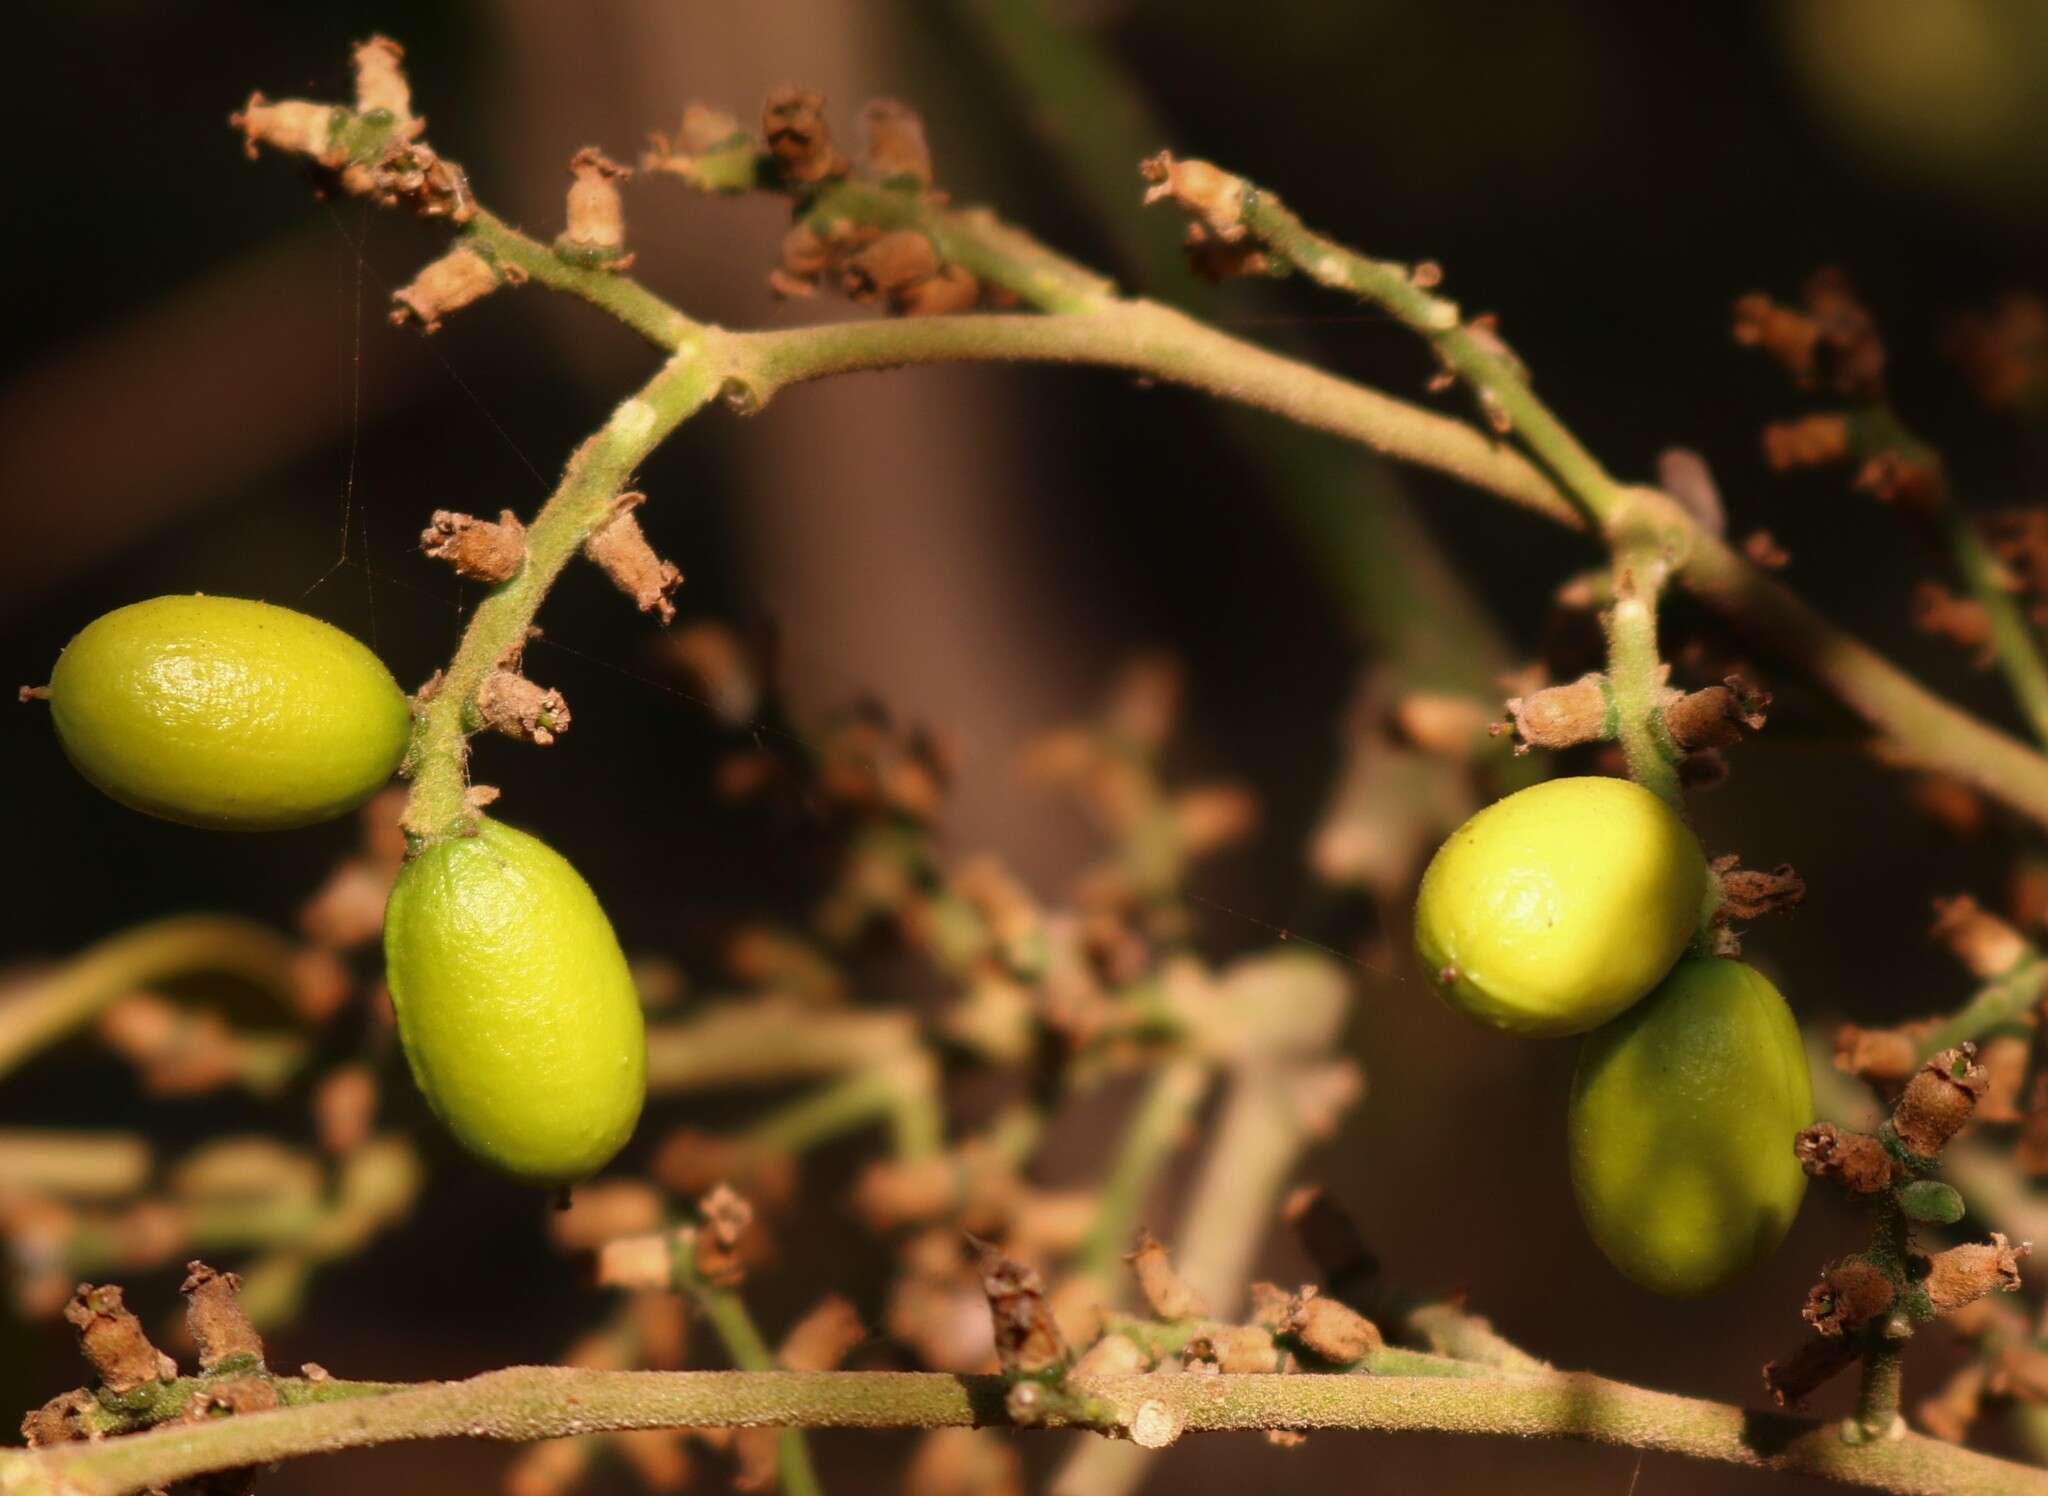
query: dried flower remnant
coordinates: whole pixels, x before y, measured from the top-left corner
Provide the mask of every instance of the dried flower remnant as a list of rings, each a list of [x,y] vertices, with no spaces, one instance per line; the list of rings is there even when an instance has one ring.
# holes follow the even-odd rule
[[[762,133],[779,172],[786,181],[800,185],[814,185],[845,174],[849,165],[833,144],[823,113],[823,96],[789,83],[771,90],[762,107]]]
[[[1930,581],[1916,583],[1911,600],[1911,622],[1915,628],[1969,652],[1976,668],[1986,668],[1997,658],[1990,617],[1983,603],[1959,597],[1942,584]]]
[[[1847,418],[1839,414],[1822,413],[1766,425],[1763,432],[1763,449],[1766,463],[1777,472],[1826,466],[1847,460],[1851,451],[1850,430]]]
[[[861,120],[864,136],[863,164],[868,174],[888,184],[923,189],[930,187],[933,177],[932,160],[921,116],[913,108],[893,99],[875,99],[863,108]]]
[[[501,285],[523,283],[526,274],[514,266],[501,267],[465,244],[423,267],[407,285],[392,293],[393,308],[389,318],[395,326],[414,320],[427,335],[438,331],[445,317],[482,299]]]
[[[475,704],[479,720],[485,727],[509,737],[542,746],[550,745],[571,725],[571,715],[565,698],[558,690],[541,687],[513,669],[499,669],[488,675],[478,689]]]
[[[682,585],[683,576],[678,568],[656,555],[632,511],[645,501],[645,494],[630,491],[617,497],[613,518],[592,534],[583,547],[587,559],[599,566],[642,612],[657,612],[663,625],[673,621],[675,611],[669,595]]]
[[[513,511],[505,509],[494,523],[449,510],[435,510],[430,526],[421,534],[420,545],[425,555],[449,562],[460,577],[492,584],[504,582],[517,575],[525,563],[527,552],[525,528]]]
[[[2012,972],[2030,953],[2030,945],[2015,927],[1967,894],[1934,900],[1935,919],[1930,931],[1934,939],[1948,948],[1979,981],[1990,981]]]
[[[2021,1285],[2020,1261],[2030,1253],[2031,1244],[2023,1242],[2016,1247],[2001,1233],[1993,1232],[1989,1242],[1960,1244],[1928,1258],[1924,1287],[1937,1313],[1963,1307],[1994,1292],[2016,1292]]]
[[[1835,1179],[1854,1194],[1875,1194],[1888,1189],[1903,1176],[1903,1167],[1877,1137],[1842,1129],[1825,1121],[1801,1131],[1795,1142],[1795,1152],[1809,1177]]]
[[[586,147],[575,154],[568,167],[573,180],[566,197],[566,227],[555,243],[556,253],[576,263],[619,271],[630,268],[634,257],[625,251],[623,198],[618,183],[630,175],[629,169],[613,161],[596,148]]]
[[[1901,1144],[1916,1158],[1933,1159],[1947,1143],[1970,1120],[1989,1083],[1984,1068],[1976,1063],[1976,1045],[1967,1043],[1936,1055],[1913,1074],[1893,1112],[1892,1126]]]
[[[220,1273],[198,1260],[187,1264],[187,1276],[179,1291],[186,1296],[186,1324],[198,1351],[201,1370],[210,1374],[231,1363],[261,1370],[265,1347],[238,1299],[243,1280],[236,1273]]]
[[[1746,921],[1777,913],[1787,912],[1803,903],[1807,885],[1790,864],[1782,864],[1768,871],[1741,868],[1735,855],[1729,854],[1715,859],[1711,866],[1719,885],[1721,897],[1715,916],[1717,922]]]
[[[106,1390],[119,1396],[160,1381],[170,1381],[178,1375],[175,1363],[150,1342],[138,1318],[124,1304],[120,1286],[81,1284],[63,1312],[66,1319],[78,1332],[82,1352]]]
[[[2011,411],[2036,406],[2048,398],[2048,302],[2031,293],[2015,292],[2003,296],[1989,313],[1973,313],[1954,319],[1944,339],[1944,349],[1980,400],[1993,409]]]
[[[1862,1257],[1850,1257],[1829,1265],[1816,1285],[1810,1291],[1801,1316],[1823,1336],[1839,1337],[1857,1331],[1889,1312],[1896,1298],[1896,1287],[1889,1272]]]
[[[979,1275],[993,1325],[996,1352],[1003,1371],[1012,1375],[1036,1375],[1063,1367],[1069,1360],[1066,1344],[1046,1296],[1043,1282],[1038,1272],[1011,1258],[990,1243],[978,1242]]]

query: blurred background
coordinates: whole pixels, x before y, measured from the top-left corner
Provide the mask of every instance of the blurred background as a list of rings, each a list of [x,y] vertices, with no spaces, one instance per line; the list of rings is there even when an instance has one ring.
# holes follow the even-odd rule
[[[16,14],[9,334],[0,350],[0,656],[15,682],[39,683],[68,636],[110,606],[178,590],[251,596],[310,610],[369,641],[408,685],[444,662],[474,591],[413,546],[432,509],[533,511],[571,448],[654,364],[639,340],[585,306],[532,289],[493,296],[430,339],[385,324],[388,295],[438,250],[440,231],[345,200],[317,202],[288,163],[247,163],[225,117],[248,95],[346,97],[348,44],[378,29],[405,43],[416,106],[490,207],[546,237],[558,226],[568,155],[590,143],[628,161],[694,97],[750,117],[769,85],[794,79],[823,90],[845,135],[864,99],[894,95],[924,112],[941,185],[1151,294],[1410,398],[1426,398],[1427,353],[1388,321],[1292,287],[1200,286],[1173,261],[1170,214],[1142,214],[1130,140],[1217,160],[1281,191],[1309,222],[1373,254],[1442,262],[1450,295],[1493,311],[1549,401],[1618,475],[1645,478],[1674,443],[1709,459],[1739,536],[1767,525],[1800,592],[1977,711],[2014,722],[1997,682],[1908,625],[1907,595],[1941,564],[1835,474],[1789,481],[1764,470],[1757,431],[1795,408],[1781,377],[1727,339],[1730,299],[1844,266],[1888,332],[1895,399],[1989,503],[2039,498],[2041,472],[1937,352],[1945,321],[2048,277],[2048,9],[2026,0],[1684,6],[1047,0],[1061,47],[1021,66],[997,7],[919,0],[255,5],[86,0]],[[1486,678],[1538,657],[1555,588],[1595,556],[1540,522],[1423,474],[1382,472],[1316,441],[1272,448],[1267,422],[1095,371],[947,368],[846,379],[789,393],[759,418],[694,420],[642,472],[645,528],[686,573],[682,615],[774,632],[793,723],[867,692],[957,748],[947,845],[999,851],[1036,889],[1056,892],[1094,855],[1086,819],[1016,782],[1017,751],[1035,732],[1088,714],[1133,651],[1166,650],[1188,673],[1174,773],[1242,780],[1261,801],[1259,832],[1197,877],[1197,943],[1220,958],[1298,928],[1360,962],[1354,1043],[1372,1091],[1307,1168],[1359,1215],[1392,1275],[1422,1292],[1461,1292],[1518,1342],[1561,1365],[1756,1406],[1759,1365],[1799,1341],[1798,1305],[1818,1263],[1858,1243],[1862,1227],[1821,1190],[1775,1259],[1706,1303],[1669,1304],[1623,1283],[1588,1245],[1571,1204],[1560,1133],[1573,1050],[1466,1028],[1415,983],[1394,895],[1322,888],[1306,858],[1344,756],[1344,716],[1365,665],[1399,686]],[[802,906],[785,827],[716,798],[712,774],[731,743],[594,570],[573,568],[549,603],[528,670],[574,704],[576,730],[549,751],[483,742],[476,771],[599,888],[629,948],[714,980],[719,939],[743,913]],[[1955,1005],[1969,980],[1921,935],[1933,894],[2002,898],[2018,839],[1992,818],[1970,837],[1919,816],[1834,710],[1758,657],[1779,712],[1696,813],[1708,849],[1800,868],[1810,901],[1747,943],[1806,1020],[1887,1021]],[[433,1183],[414,1218],[316,1280],[303,1317],[272,1337],[275,1364],[411,1379],[548,1359],[603,1311],[544,1242],[542,1204],[430,1145]],[[0,733],[0,807],[20,857],[0,914],[8,960],[62,956],[127,923],[179,909],[228,909],[283,925],[357,835],[352,824],[236,840],[142,819],[95,795],[65,764],[40,709],[17,709]],[[1160,1463],[1152,1489],[1220,1493],[1253,1479],[1374,1491],[1765,1492],[1801,1483],[1568,1446],[1327,1434],[1289,1451],[1253,1439],[1189,1441]],[[764,285],[789,209],[777,198],[716,201],[642,181],[627,191],[634,272],[698,318],[757,327],[854,314],[833,299],[777,304]],[[123,1068],[81,1044],[0,1083],[5,1123],[142,1128],[166,1150],[277,1121],[253,1100],[146,1101]],[[293,1465],[264,1488],[304,1492],[490,1484],[508,1452],[449,1443]],[[825,1159],[810,1197],[828,1222],[749,1293],[777,1325],[831,1287],[874,1290],[878,1268],[846,1265],[842,1195],[859,1149]],[[81,1376],[67,1329],[0,1317],[0,1402],[25,1410]],[[840,1434],[815,1440],[831,1489],[893,1490],[904,1439]],[[1327,525],[1360,503],[1385,517],[1359,540],[1380,571],[1342,573]],[[1471,617],[1493,642],[1445,667],[1419,643]],[[1373,603],[1364,574],[1405,577],[1408,627]],[[1307,1269],[1277,1229],[1261,1271],[1292,1283]],[[176,1274],[131,1275],[130,1302],[169,1305]],[[1940,1374],[1934,1335],[1909,1361],[1909,1399]],[[1023,1441],[1036,1470],[1061,1452],[1051,1437]],[[596,1471],[592,1489],[635,1489],[624,1468]]]

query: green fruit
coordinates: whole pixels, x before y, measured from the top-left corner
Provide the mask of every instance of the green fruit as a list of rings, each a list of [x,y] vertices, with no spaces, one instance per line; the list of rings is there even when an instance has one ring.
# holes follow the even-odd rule
[[[572,1183],[602,1168],[630,1138],[645,1099],[646,1053],[642,1012],[626,959],[597,897],[570,863],[533,836],[486,818],[477,835],[435,842],[403,868],[387,905],[384,933],[387,978],[404,1046],[416,1084],[458,1141],[481,1159],[521,1179],[548,1184]]]
[[[1424,874],[1415,914],[1416,948],[1445,1000],[1469,1015],[1504,1030],[1537,1037],[1585,1032],[1614,1016],[1651,990],[1684,951],[1697,926],[1710,875],[1696,839],[1675,813],[1651,792],[1621,778],[1583,777],[1553,780],[1524,789],[1479,811],[1444,842]]]
[[[1810,1074],[1796,1021],[1774,986],[1746,963],[1716,958],[1687,958],[1648,998],[1585,1038],[1568,1107],[1571,1172],[1581,1213],[1598,1247],[1621,1272],[1643,1286],[1674,1297],[1705,1294],[1769,1254],[1789,1230],[1807,1183],[1794,1152],[1794,1137],[1813,1121]]]
[[[314,617],[260,602],[196,595],[163,597],[117,609],[92,622],[69,642],[55,667],[48,691],[59,741],[79,772],[107,795],[139,811],[191,825],[215,829],[260,830],[303,826],[341,815],[364,802],[389,780],[405,751],[411,726],[411,704],[377,657],[357,640]]]

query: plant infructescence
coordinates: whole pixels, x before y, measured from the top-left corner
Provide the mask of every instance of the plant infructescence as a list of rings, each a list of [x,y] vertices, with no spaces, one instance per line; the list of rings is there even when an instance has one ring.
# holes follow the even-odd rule
[[[821,1488],[801,1427],[922,1427],[921,1464],[1015,1475],[975,1426],[1084,1427],[1108,1436],[1064,1489],[1128,1490],[1149,1452],[1202,1429],[1417,1429],[1584,1438],[1907,1491],[2048,1491],[2048,1475],[1961,1446],[1986,1397],[2029,1411],[2048,1383],[2033,1328],[2004,1306],[2019,1277],[2027,1196],[1964,1127],[2021,1126],[2019,1166],[2048,1153],[2048,1106],[2024,1093],[2042,971],[2026,939],[1976,907],[1951,906],[1943,928],[1984,985],[1952,1018],[1907,1030],[1844,1035],[1843,1066],[1879,1085],[1889,1115],[1808,1125],[1803,1068],[1769,984],[1733,960],[1730,928],[1796,896],[1797,877],[1704,860],[1682,818],[1684,786],[1762,721],[1762,697],[1737,680],[1679,691],[1657,640],[1660,598],[1680,586],[1857,712],[1894,763],[1953,776],[2035,827],[2048,826],[2048,758],[1943,702],[1811,610],[1726,543],[1698,496],[1617,482],[1537,398],[1495,328],[1443,297],[1437,270],[1372,261],[1308,230],[1275,197],[1214,166],[1162,156],[1146,164],[1154,195],[1189,213],[1196,261],[1217,274],[1296,273],[1384,308],[1425,338],[1477,400],[1491,432],[1370,391],[1133,298],[993,218],[935,194],[921,125],[902,105],[870,105],[858,166],[835,147],[815,95],[778,90],[755,132],[694,105],[642,169],[702,191],[785,193],[795,212],[774,281],[788,295],[831,282],[899,317],[747,334],[696,322],[630,277],[619,168],[595,150],[575,156],[564,232],[542,244],[481,207],[464,172],[428,147],[393,43],[359,47],[354,105],[254,99],[237,119],[250,142],[307,158],[324,185],[448,222],[456,244],[396,296],[394,316],[430,330],[478,298],[530,281],[586,299],[662,349],[662,367],[575,452],[553,497],[529,520],[435,513],[424,548],[490,587],[445,670],[415,696],[404,802],[372,801],[365,845],[309,907],[309,949],[276,959],[239,927],[173,928],[90,953],[0,1006],[0,1054],[10,1061],[88,1022],[163,1090],[305,1077],[332,1167],[277,1153],[186,1161],[168,1253],[250,1253],[241,1281],[196,1265],[186,1285],[198,1370],[185,1375],[150,1343],[115,1287],[68,1284],[115,1265],[99,1201],[156,1203],[121,1151],[25,1139],[16,1175],[56,1202],[36,1302],[74,1322],[98,1380],[29,1415],[30,1451],[0,1455],[0,1489],[123,1492],[352,1445],[462,1434],[518,1440],[585,1436],[524,1458],[566,1480],[602,1434],[656,1473],[688,1429],[735,1429],[731,1457],[794,1492]],[[936,747],[871,712],[805,725],[802,775],[847,821],[840,879],[803,932],[753,932],[748,993],[649,1025],[644,1084],[657,1099],[711,1086],[800,1085],[803,1093],[735,1135],[674,1134],[644,1178],[602,1177],[582,1187],[554,1234],[626,1295],[567,1365],[415,1387],[271,1373],[254,1322],[286,1318],[309,1273],[402,1217],[417,1165],[375,1126],[375,1082],[360,1062],[261,1046],[224,1024],[196,1039],[124,994],[201,969],[246,967],[312,1024],[333,1010],[333,956],[374,939],[396,879],[388,941],[400,1025],[422,1087],[474,1151],[539,1182],[600,1167],[639,1112],[641,1036],[615,940],[579,876],[482,813],[494,793],[469,781],[469,738],[485,729],[544,744],[568,727],[567,703],[523,674],[522,651],[549,588],[580,555],[600,564],[638,607],[668,620],[677,577],[639,530],[633,471],[676,426],[716,403],[753,413],[793,382],[904,363],[1000,359],[1101,364],[1187,384],[1457,477],[1606,543],[1611,562],[1587,590],[1607,626],[1607,669],[1509,702],[1514,734],[1544,749],[1611,742],[1632,780],[1567,780],[1500,802],[1456,836],[1417,921],[1436,984],[1484,1019],[1533,1032],[1591,1032],[1572,1112],[1579,1191],[1596,1239],[1636,1276],[1677,1292],[1709,1288],[1775,1241],[1810,1174],[1870,1201],[1870,1244],[1827,1267],[1804,1308],[1807,1337],[1766,1376],[1786,1404],[1859,1367],[1857,1410],[1846,1423],[1775,1419],[1554,1371],[1457,1304],[1414,1298],[1380,1279],[1354,1226],[1320,1193],[1283,1194],[1301,1154],[1358,1093],[1357,1069],[1332,1051],[1346,1004],[1344,973],[1310,955],[1206,967],[1189,949],[1179,888],[1188,863],[1243,829],[1241,793],[1164,784],[1155,761],[1172,716],[1169,672],[1136,669],[1099,723],[1042,743],[1034,769],[1093,801],[1114,849],[1072,910],[1049,908],[994,863],[949,860],[931,833],[946,768]],[[835,1369],[866,1337],[854,1307],[829,1299],[771,1348],[739,1292],[806,1149],[873,1125],[890,1140],[856,1192],[862,1218],[900,1243],[888,1323],[921,1372]],[[1939,518],[1967,586],[1984,589],[1988,554],[1926,448],[1888,424],[1841,287],[1822,282],[1803,311],[1745,302],[1743,335],[1856,404],[1835,452]],[[1031,1178],[1050,1103],[1135,1071],[1143,1092],[1098,1188],[1070,1197]],[[935,1018],[852,1001],[845,952],[884,922],[944,980],[951,1000]],[[1976,1337],[1971,1369],[1908,1433],[1899,1418],[1899,1354],[1917,1328],[1946,1315]],[[1150,1188],[1207,1096],[1225,1095],[1175,1252],[1141,1231]],[[767,685],[729,635],[679,634],[676,655],[741,722],[755,717]],[[948,1124],[944,1081],[962,1062],[1060,1079],[964,1133]],[[1698,1102],[1666,1131],[1680,1163],[1644,1184],[1615,1131],[1668,1102],[1664,1069],[1683,1071]],[[1275,1213],[1292,1222],[1324,1280],[1289,1292],[1244,1282],[1251,1250]],[[1437,699],[1396,714],[1408,742],[1470,757],[1491,712]],[[1985,636],[2023,699],[2042,675],[2031,622],[1987,593]],[[540,881],[541,938],[513,941],[490,878]],[[703,1319],[734,1370],[674,1370],[683,1305]],[[492,1028],[521,1013],[531,967],[542,990],[515,1064],[493,1073]],[[1581,845],[1514,828],[1537,803],[1587,821]],[[390,762],[363,782],[265,823],[335,814],[373,791]],[[1984,1229],[1938,1251],[1920,1241],[1970,1212]],[[479,906],[494,939],[444,949]],[[960,1301],[986,1306],[985,1339],[959,1334]],[[263,1210],[222,1180],[269,1183]],[[567,932],[572,949],[550,974],[546,939]],[[733,783],[776,771],[741,756]]]

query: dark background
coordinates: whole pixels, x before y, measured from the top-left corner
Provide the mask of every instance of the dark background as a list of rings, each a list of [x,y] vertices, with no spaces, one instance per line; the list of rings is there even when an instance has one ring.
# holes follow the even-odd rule
[[[538,289],[496,296],[429,340],[385,326],[387,292],[434,252],[439,233],[350,202],[316,203],[289,165],[245,162],[225,117],[248,93],[343,97],[348,42],[379,28],[399,37],[435,146],[467,166],[483,200],[539,234],[554,231],[568,154],[591,142],[626,160],[692,96],[750,111],[768,84],[794,77],[825,89],[842,123],[872,94],[901,95],[925,111],[942,182],[1149,293],[1179,300],[1190,285],[1138,273],[1046,134],[952,6],[913,3],[214,5],[85,0],[12,17],[7,335],[0,357],[0,659],[15,681],[40,682],[69,634],[110,606],[175,590],[251,595],[308,609],[373,642],[403,682],[419,682],[450,652],[463,589],[411,544],[432,508],[533,510],[570,447],[653,365],[633,335]],[[1494,308],[1552,404],[1617,474],[1642,477],[1673,442],[1711,458],[1738,534],[1766,523],[1795,557],[1789,581],[1921,675],[2006,722],[1999,686],[1906,626],[1906,591],[1939,564],[1832,477],[1789,483],[1762,470],[1757,427],[1795,407],[1780,377],[1727,341],[1729,299],[1755,287],[1788,295],[1817,263],[1845,265],[1889,330],[1898,399],[1987,503],[2028,497],[2014,437],[1975,409],[1934,350],[1943,318],[2044,279],[2048,217],[2048,10],[2027,0],[1865,4],[1105,3],[1066,7],[1149,93],[1177,150],[1216,158],[1281,191],[1311,222],[1372,253],[1442,261],[1467,307]],[[1163,645],[1188,662],[1191,700],[1176,767],[1249,781],[1266,809],[1258,839],[1204,872],[1204,946],[1218,954],[1259,947],[1311,897],[1301,852],[1337,757],[1336,723],[1360,656],[1340,605],[1314,586],[1262,475],[1203,400],[1094,373],[957,368],[853,379],[791,393],[758,419],[693,421],[646,466],[647,530],[686,570],[685,616],[774,621],[799,713],[872,689],[905,716],[941,723],[965,750],[952,841],[996,849],[1051,891],[1086,857],[1082,823],[1016,787],[1010,764],[1024,736],[1085,711],[1130,650]],[[1395,1276],[1429,1291],[1464,1290],[1511,1335],[1561,1364],[1754,1405],[1757,1367],[1802,1334],[1795,1309],[1818,1261],[1851,1247],[1860,1229],[1819,1192],[1773,1262],[1704,1304],[1665,1304],[1622,1283],[1590,1250],[1571,1210],[1558,1129],[1571,1046],[1521,1044],[1462,1028],[1409,982],[1405,955],[1370,955],[1357,1042],[1374,1091],[1312,1170],[1360,1211]],[[477,771],[600,888],[629,948],[705,964],[732,915],[793,897],[790,852],[708,791],[724,737],[655,673],[647,624],[581,568],[551,597],[531,671],[570,696],[577,729],[551,751],[482,744]],[[1824,705],[1777,677],[1781,715],[1697,814],[1708,848],[1798,864],[1813,888],[1807,909],[1749,942],[1804,1018],[1884,1019],[1954,1005],[1966,980],[1919,936],[1930,894],[1999,891],[2014,842],[1999,829],[1962,843],[1917,820]],[[531,1200],[443,1157],[425,1210],[363,1258],[328,1272],[273,1360],[319,1359],[340,1375],[427,1377],[552,1357],[602,1300],[566,1287]],[[8,958],[62,954],[128,922],[179,908],[232,908],[282,923],[354,836],[350,826],[235,840],[144,820],[93,794],[65,765],[40,710],[20,709],[0,734],[0,804],[17,856],[0,920]],[[1156,1481],[1186,1492],[1344,1475],[1360,1490],[1749,1492],[1797,1485],[1625,1452],[1332,1435],[1289,1453],[1248,1441],[1183,1446]],[[786,211],[777,202],[714,202],[641,182],[627,207],[639,274],[694,315],[735,325],[792,324],[841,309],[772,304],[762,285]],[[1540,523],[1420,474],[1408,486],[1513,641],[1532,650],[1550,590],[1591,553]],[[78,1048],[0,1087],[4,1121],[143,1126],[169,1146],[267,1119],[239,1102],[143,1103],[121,1071]],[[1226,291],[1216,313],[1397,393],[1420,396],[1428,361],[1399,328],[1292,288],[1277,298]],[[501,1453],[456,1445],[295,1466],[275,1490],[487,1479]],[[26,1408],[79,1375],[63,1333],[0,1324],[0,1398]],[[841,1278],[832,1260],[793,1249],[758,1298],[776,1325]],[[892,1438],[821,1438],[834,1489],[889,1489]],[[1910,1397],[1942,1358],[1931,1345],[1912,1360]],[[1304,1271],[1279,1243],[1270,1270]]]

